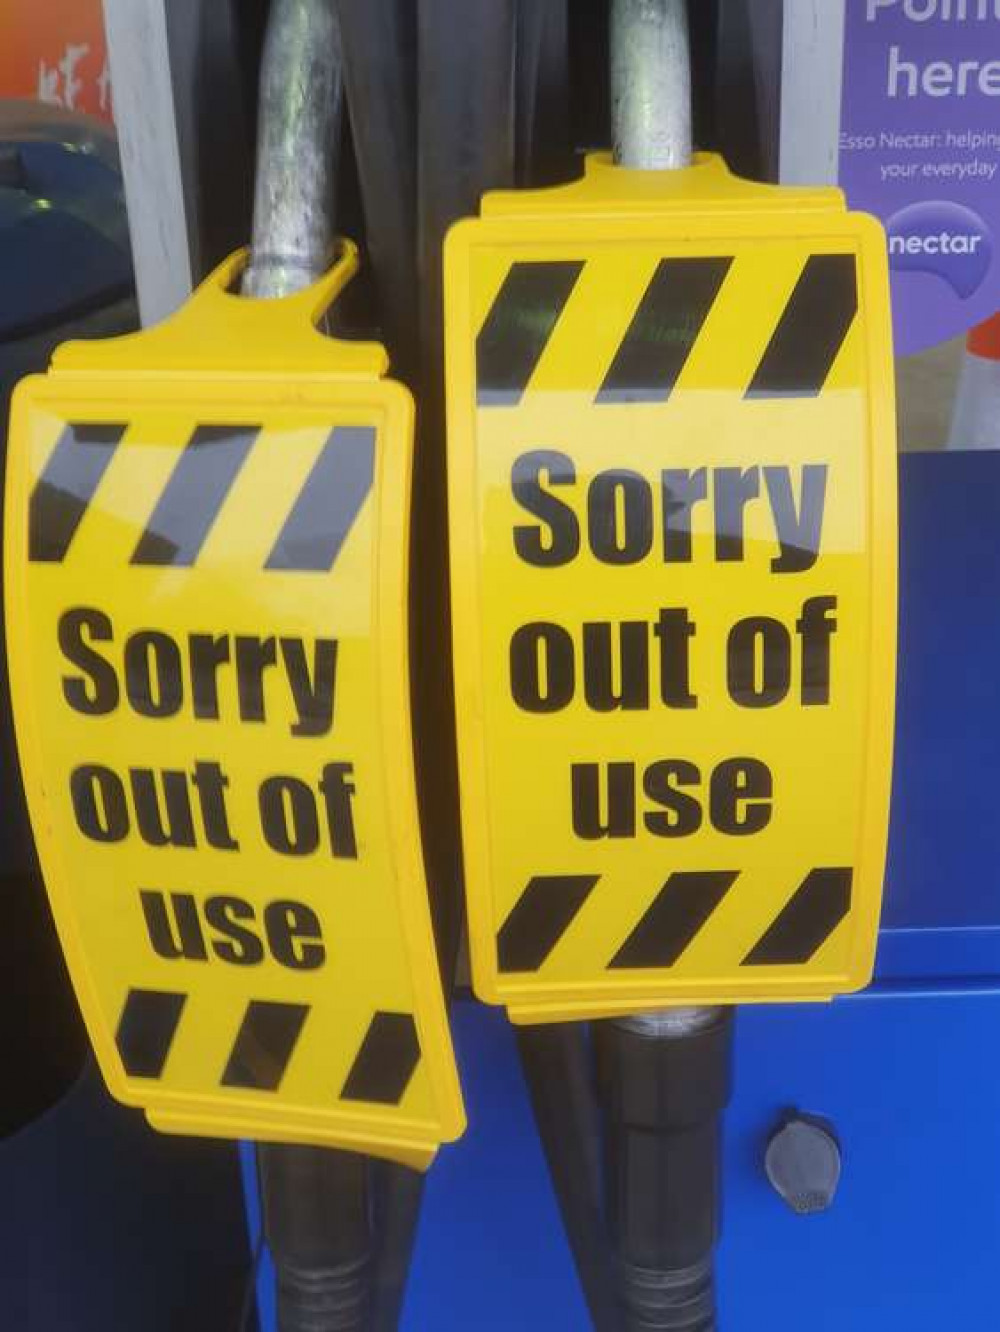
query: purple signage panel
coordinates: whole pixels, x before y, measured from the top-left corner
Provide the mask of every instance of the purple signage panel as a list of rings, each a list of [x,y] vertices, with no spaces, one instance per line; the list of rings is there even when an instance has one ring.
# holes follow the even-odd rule
[[[888,231],[897,352],[907,354],[954,337],[1000,310],[1000,15],[1000,0],[846,0],[845,59],[839,179],[852,205],[873,212],[882,219]]]

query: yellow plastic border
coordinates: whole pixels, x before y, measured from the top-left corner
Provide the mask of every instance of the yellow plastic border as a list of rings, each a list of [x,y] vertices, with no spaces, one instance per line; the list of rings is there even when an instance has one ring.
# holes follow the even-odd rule
[[[399,383],[378,378],[388,365],[384,349],[374,344],[348,344],[320,336],[312,326],[357,266],[352,248],[326,278],[295,297],[269,302],[247,301],[225,293],[245,260],[238,254],[219,267],[182,311],[152,331],[104,342],[70,344],[59,351],[53,372],[24,379],[13,394],[5,491],[5,592],[7,648],[17,743],[32,826],[60,940],[102,1074],[113,1096],[126,1104],[143,1108],[153,1123],[173,1131],[218,1136],[245,1136],[365,1150],[426,1169],[438,1144],[461,1136],[466,1123],[440,982],[422,860],[413,757],[408,662],[408,578],[414,405],[410,393]],[[380,445],[376,475],[378,556],[374,571],[376,655],[387,665],[380,670],[384,780],[397,867],[398,908],[411,966],[414,1008],[422,1056],[438,1113],[437,1123],[355,1112],[332,1100],[330,1112],[267,1110],[229,1094],[225,1098],[165,1092],[152,1083],[138,1088],[125,1077],[76,927],[70,876],[49,822],[46,777],[38,762],[37,699],[30,647],[27,545],[29,489],[28,444],[33,413],[40,411],[83,422],[106,419],[109,407],[124,418],[158,400],[175,406],[186,399],[203,406],[210,392],[213,409],[289,406],[336,411],[364,410],[376,421],[380,440],[394,441],[392,469]],[[208,309],[214,349],[196,357],[198,370],[182,370],[193,359],[189,327],[204,331],[200,316]],[[260,346],[264,329],[273,342]],[[302,346],[309,348],[303,373]],[[268,369],[247,370],[255,361]]]
[[[820,1000],[865,988],[873,974],[888,832],[894,726],[897,599],[897,506],[895,400],[888,266],[884,231],[875,217],[847,210],[839,190],[795,190],[753,185],[729,176],[718,158],[699,158],[691,171],[658,173],[620,170],[600,157],[589,159],[586,178],[572,185],[530,194],[503,193],[485,197],[481,217],[457,223],[445,244],[445,280],[449,514],[455,684],[463,838],[473,985],[483,1002],[508,1005],[513,1021],[527,1023],[613,1016],[648,1006]],[[623,246],[694,238],[701,242],[783,238],[853,249],[857,252],[871,447],[868,486],[872,605],[865,799],[857,868],[858,889],[851,915],[852,946],[849,967],[834,976],[741,977],[722,987],[666,979],[659,988],[612,978],[582,994],[579,987],[532,979],[500,979],[496,954],[497,923],[491,911],[490,798],[480,725],[484,704],[479,625],[484,611],[480,597],[474,337],[469,275],[478,249],[509,246],[518,259],[574,259],[583,245],[608,241]]]

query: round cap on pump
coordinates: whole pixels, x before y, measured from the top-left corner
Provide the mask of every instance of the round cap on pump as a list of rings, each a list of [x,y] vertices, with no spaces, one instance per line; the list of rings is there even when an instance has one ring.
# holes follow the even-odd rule
[[[825,1211],[832,1205],[840,1180],[842,1163],[840,1146],[832,1126],[820,1119],[802,1114],[793,1114],[772,1134],[765,1153],[765,1170],[770,1183],[792,1210],[801,1215]]]

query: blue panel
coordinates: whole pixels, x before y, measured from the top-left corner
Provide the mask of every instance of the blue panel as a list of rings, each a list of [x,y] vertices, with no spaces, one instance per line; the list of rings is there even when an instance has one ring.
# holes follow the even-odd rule
[[[726,1125],[725,1234],[719,1261],[724,1327],[727,1332],[934,1332],[944,1329],[993,1327],[997,1300],[994,1256],[1000,1249],[1000,1191],[992,1185],[1000,1160],[1000,1086],[989,1053],[1000,1016],[1000,998],[975,993],[934,999],[852,1000],[826,1008],[749,1010],[739,1015],[736,1097]],[[762,1146],[781,1109],[799,1107],[833,1120],[844,1151],[844,1182],[831,1212],[810,1218],[795,1217],[768,1187],[761,1168]]]
[[[912,454],[900,460],[900,630],[896,757],[889,869],[883,926],[890,928],[1000,924],[1000,832],[996,790],[1000,761],[1000,453]]]
[[[429,1176],[402,1324],[403,1332],[512,1332],[523,1327],[586,1329],[588,1321],[521,1076],[513,1036],[504,1016],[468,1001],[453,1007],[452,1023],[470,1126],[458,1144],[443,1149]],[[529,1314],[542,1320],[531,1324],[523,1320]]]
[[[880,937],[876,967],[879,982],[907,980],[917,984],[935,977],[945,984],[964,984],[975,979],[996,987],[1000,984],[1000,927],[955,927],[935,929],[923,928],[884,930]]]
[[[859,998],[830,1005],[743,1010],[738,1019],[736,1094],[726,1122],[724,1236],[718,1261],[724,1332],[924,1332],[992,1326],[997,1286],[993,1255],[1000,1251],[1000,1191],[992,1185],[1000,1158],[1000,1085],[990,1053],[1000,1021],[1000,996],[975,993],[914,999],[903,992],[894,999]],[[403,1322],[403,1332],[584,1332],[589,1326],[536,1140],[509,1030],[501,1014],[463,1003],[454,1018],[472,1127],[464,1140],[444,1151],[430,1178]],[[768,1133],[790,1107],[832,1119],[843,1145],[844,1169],[840,1192],[830,1213],[798,1218],[771,1192],[761,1162]]]

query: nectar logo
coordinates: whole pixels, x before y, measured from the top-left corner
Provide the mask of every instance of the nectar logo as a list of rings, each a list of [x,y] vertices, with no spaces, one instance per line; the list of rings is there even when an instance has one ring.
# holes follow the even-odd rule
[[[963,299],[970,297],[981,285],[991,264],[993,250],[992,235],[981,215],[966,207],[945,201],[932,201],[908,206],[888,218],[887,225],[890,265],[894,271],[919,271],[931,273],[941,278]]]

